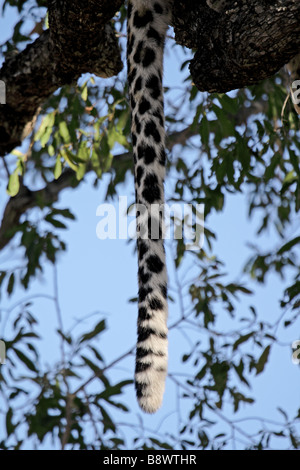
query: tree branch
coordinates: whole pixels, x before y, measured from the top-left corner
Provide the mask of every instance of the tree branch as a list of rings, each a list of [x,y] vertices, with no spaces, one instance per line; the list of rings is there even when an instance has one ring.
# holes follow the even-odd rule
[[[190,65],[190,69],[194,83],[200,91],[217,92],[223,92],[251,85],[271,76],[276,72],[300,51],[300,0],[276,0],[272,2],[265,0],[251,0],[227,1],[225,10],[218,13],[207,6],[205,0],[200,1],[197,6],[193,0],[178,0],[174,3],[173,20],[177,42],[191,48],[198,49]]]
[[[71,168],[66,168],[58,179],[50,182],[42,190],[32,191],[21,183],[19,192],[15,197],[11,197],[8,201],[5,208],[0,228],[0,251],[8,244],[15,234],[14,228],[19,225],[21,216],[28,210],[35,207],[44,207],[58,201],[59,193],[64,189],[77,186],[80,182],[76,179],[76,174]],[[189,127],[172,134],[167,138],[167,147],[170,151],[176,144],[184,145],[187,139],[194,135],[198,134],[198,129]],[[131,163],[132,159],[132,154],[128,152],[114,156],[112,167],[120,166],[121,163],[127,165]],[[93,171],[90,165],[85,172]]]
[[[4,248],[14,236],[14,228],[18,226],[21,216],[28,210],[34,207],[44,207],[58,200],[59,192],[68,187],[75,187],[79,183],[76,179],[75,171],[67,168],[58,179],[51,182],[41,190],[32,191],[22,184],[18,194],[14,197],[10,198],[5,208],[0,229],[0,251]]]
[[[107,23],[123,2],[122,0],[105,0],[101,2],[94,0],[87,2],[83,0],[75,0],[71,2],[64,0],[53,0],[49,2],[49,17],[50,29],[46,31],[23,51],[11,58],[7,59],[0,71],[0,78],[6,85],[6,104],[0,106],[0,156],[3,156],[19,145],[31,132],[34,126],[39,107],[59,87],[77,80],[82,73],[89,72],[102,77],[108,77],[119,73],[123,66],[120,57],[118,42],[113,28]]]

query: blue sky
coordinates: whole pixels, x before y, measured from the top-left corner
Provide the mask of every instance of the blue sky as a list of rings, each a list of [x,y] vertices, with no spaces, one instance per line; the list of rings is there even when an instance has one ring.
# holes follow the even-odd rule
[[[97,189],[92,187],[93,177],[88,175],[77,190],[66,190],[61,193],[58,207],[70,209],[76,216],[76,221],[68,223],[69,229],[62,234],[68,248],[66,253],[61,254],[57,269],[60,307],[63,314],[63,322],[66,329],[73,325],[75,320],[97,311],[91,320],[94,324],[97,318],[106,317],[109,329],[100,339],[99,347],[109,362],[135,345],[137,305],[127,300],[137,295],[137,261],[134,252],[134,244],[124,240],[99,240],[96,236],[96,227],[99,220],[96,215],[97,206],[103,203],[105,188],[105,177]],[[261,416],[277,420],[281,417],[275,409],[279,405],[293,415],[299,405],[299,368],[291,363],[291,343],[300,338],[299,321],[292,330],[280,328],[277,333],[286,346],[274,346],[266,371],[254,380],[251,394],[257,401],[255,405],[243,409],[241,416]],[[271,233],[257,239],[255,233],[259,219],[248,220],[246,213],[246,204],[244,195],[227,196],[224,212],[212,215],[206,222],[218,237],[213,251],[226,262],[226,269],[232,279],[241,280],[243,263],[251,255],[246,241],[254,241],[267,248],[275,235]],[[259,286],[248,283],[249,288],[255,288],[255,295],[240,304],[241,312],[246,311],[248,305],[255,305],[261,318],[272,321],[279,316],[279,297],[283,291],[283,281],[271,274],[266,284]],[[38,345],[45,362],[58,354],[59,346],[56,333],[57,321],[54,303],[44,298],[35,298],[34,311],[38,318],[43,339]],[[47,264],[41,277],[33,282],[28,292],[19,289],[11,299],[3,298],[1,308],[5,310],[22,298],[34,295],[53,295],[54,289],[53,282],[54,274],[52,266]],[[163,408],[154,416],[144,416],[145,426],[154,427],[160,424],[163,417],[167,416],[161,427],[162,431],[177,424],[173,412],[176,406],[176,396],[173,384],[168,379]],[[180,333],[171,331],[169,353],[170,357],[169,372],[188,367],[181,364],[181,356],[189,350],[189,343]],[[176,86],[178,82],[178,59],[171,50],[167,57],[165,71],[165,86]],[[11,28],[19,19],[13,9],[0,22],[0,43],[10,36]],[[137,422],[140,411],[136,403],[133,387],[127,387],[126,399],[133,411],[128,419],[132,422]],[[134,361],[133,355],[114,373],[116,378],[133,377]],[[128,196],[128,201],[133,199],[134,191],[132,178],[127,178],[126,183],[119,191]],[[15,254],[7,249],[0,257],[4,267],[11,265]],[[171,288],[174,283],[174,269],[172,255],[167,251]],[[178,316],[179,308],[177,303],[170,305],[170,324]],[[2,183],[0,205],[1,216],[6,200]],[[92,323],[87,320],[78,327],[86,331]],[[220,311],[220,322],[227,322],[229,317],[223,318]]]

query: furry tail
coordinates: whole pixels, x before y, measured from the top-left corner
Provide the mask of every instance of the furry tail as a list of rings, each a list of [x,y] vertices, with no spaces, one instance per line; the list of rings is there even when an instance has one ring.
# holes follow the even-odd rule
[[[139,305],[138,322],[138,338],[136,356],[135,385],[139,404],[145,412],[154,413],[161,406],[165,385],[168,358],[167,323],[168,310],[167,301],[167,277],[163,236],[163,216],[165,161],[165,140],[162,78],[164,42],[167,28],[170,21],[170,0],[131,0],[128,5],[128,44],[127,51],[128,79],[132,124],[131,128],[135,171],[135,183],[137,208]]]

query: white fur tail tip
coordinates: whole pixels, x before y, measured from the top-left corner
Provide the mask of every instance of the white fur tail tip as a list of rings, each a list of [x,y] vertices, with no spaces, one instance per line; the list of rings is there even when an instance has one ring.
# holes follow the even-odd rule
[[[150,366],[148,369],[143,372],[136,373],[135,380],[136,389],[137,397],[139,405],[144,412],[149,413],[154,413],[160,408],[162,404],[165,387],[166,370],[164,367],[160,370],[156,370]]]

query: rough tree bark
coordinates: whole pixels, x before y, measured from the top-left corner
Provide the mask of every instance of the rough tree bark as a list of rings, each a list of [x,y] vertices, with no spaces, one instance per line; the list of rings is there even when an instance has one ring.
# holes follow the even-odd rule
[[[218,13],[206,6],[206,0],[202,0],[197,3],[192,0],[177,0],[174,5],[173,16],[173,23],[177,42],[188,47],[197,49],[190,66],[193,81],[200,91],[217,92],[226,92],[230,90],[247,86],[274,75],[281,67],[289,62],[300,50],[300,0],[252,0],[226,1],[226,9]]]
[[[23,139],[29,135],[35,123],[35,117],[40,105],[61,86],[75,81],[82,73],[89,72],[102,77],[108,77],[118,74],[123,66],[121,61],[118,43],[114,30],[108,22],[123,2],[122,0],[85,1],[81,0],[66,1],[60,0],[50,0],[49,5],[49,17],[50,29],[46,31],[23,51],[17,55],[7,60],[0,71],[0,80],[5,81],[7,101],[5,105],[0,106],[0,156],[4,156],[21,143]]]

